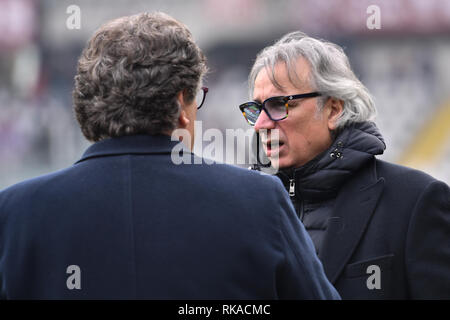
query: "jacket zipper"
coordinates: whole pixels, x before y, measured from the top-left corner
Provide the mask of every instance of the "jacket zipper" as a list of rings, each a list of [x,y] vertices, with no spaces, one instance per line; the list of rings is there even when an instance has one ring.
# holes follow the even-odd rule
[[[293,202],[297,202],[297,205],[296,212],[300,220],[303,222],[304,216],[303,200],[298,195],[296,198],[295,181],[295,172],[292,177],[293,178],[289,178],[289,195],[291,199]]]
[[[295,180],[293,179],[289,179],[289,193],[290,197],[295,197]]]

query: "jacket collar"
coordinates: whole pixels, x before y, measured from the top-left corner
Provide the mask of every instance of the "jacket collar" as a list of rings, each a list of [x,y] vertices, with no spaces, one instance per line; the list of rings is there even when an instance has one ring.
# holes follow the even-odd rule
[[[355,123],[346,127],[338,133],[333,143],[330,147],[315,158],[303,166],[293,169],[293,168],[280,171],[278,175],[286,186],[289,182],[288,179],[295,179],[296,185],[296,194],[301,196],[301,200],[319,201],[336,196],[343,185],[352,175],[377,155],[382,154],[385,148],[385,143],[375,124],[371,122],[364,122],[362,123]]]
[[[130,154],[170,154],[175,146],[181,142],[179,141],[171,141],[171,137],[166,135],[131,135],[129,136],[125,136],[105,139],[95,143],[90,146],[76,163],[84,161],[88,159],[99,157]],[[182,148],[184,152],[190,152],[183,144]]]

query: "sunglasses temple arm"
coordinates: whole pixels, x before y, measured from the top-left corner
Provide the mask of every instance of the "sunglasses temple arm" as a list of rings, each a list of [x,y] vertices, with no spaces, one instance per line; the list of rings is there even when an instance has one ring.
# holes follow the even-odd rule
[[[271,166],[271,162],[270,162],[267,164],[266,165],[262,164],[259,158],[260,143],[260,139],[259,134],[260,133],[256,132],[257,145],[256,156],[257,163],[252,165],[251,170],[261,171],[261,168],[266,168]]]

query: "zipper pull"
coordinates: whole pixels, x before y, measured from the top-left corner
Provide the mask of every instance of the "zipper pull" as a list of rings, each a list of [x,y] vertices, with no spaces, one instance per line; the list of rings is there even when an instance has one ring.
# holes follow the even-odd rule
[[[290,197],[294,197],[295,195],[295,181],[294,179],[290,179],[289,192]]]

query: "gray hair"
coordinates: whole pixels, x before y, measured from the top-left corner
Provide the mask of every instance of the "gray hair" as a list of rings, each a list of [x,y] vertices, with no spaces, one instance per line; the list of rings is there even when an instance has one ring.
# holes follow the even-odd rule
[[[193,100],[207,70],[205,57],[193,40],[190,31],[181,23],[164,13],[156,12],[124,17],[106,23],[90,39],[79,60],[73,93],[74,111],[83,133],[89,141],[98,141],[106,138],[137,134],[154,134],[165,133],[175,129],[180,111],[177,95],[180,91],[186,92],[185,99],[189,102]]]
[[[329,96],[343,101],[343,110],[337,122],[337,129],[343,128],[349,123],[371,121],[376,117],[376,109],[371,96],[367,89],[355,75],[351,68],[347,57],[342,48],[330,42],[309,37],[305,34],[297,31],[285,35],[273,45],[265,48],[258,55],[249,76],[249,95],[253,96],[254,85],[257,75],[263,68],[267,68],[272,82],[278,89],[282,88],[275,78],[274,69],[276,64],[280,62],[286,63],[289,80],[294,84],[302,80],[308,80],[314,90],[320,91],[323,95],[318,101],[318,110],[322,109]],[[311,67],[310,79],[300,79],[296,71],[296,62],[299,57],[304,57]]]

